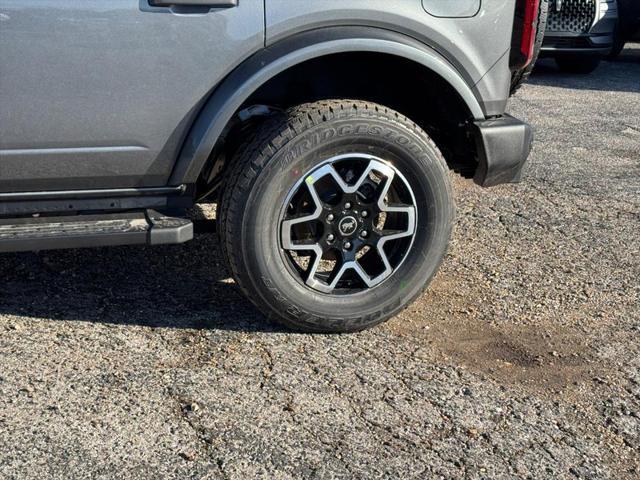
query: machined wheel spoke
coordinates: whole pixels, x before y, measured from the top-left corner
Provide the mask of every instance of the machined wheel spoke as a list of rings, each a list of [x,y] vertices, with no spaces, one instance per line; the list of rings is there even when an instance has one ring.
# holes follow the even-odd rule
[[[322,251],[320,254],[316,254],[311,264],[310,268],[307,272],[307,278],[306,282],[308,285],[313,287],[317,281],[316,276],[317,271],[320,265],[322,258]]]
[[[405,229],[403,230],[384,230],[380,232],[379,237],[379,241],[384,241],[386,242],[392,240],[399,239],[405,237],[410,236],[414,233],[411,230]]]
[[[307,240],[299,240],[291,242],[291,250],[298,251],[314,251],[316,247],[320,247],[317,240],[313,239]]]
[[[357,262],[353,261],[351,262],[347,262],[342,265],[337,273],[333,276],[333,281],[330,283],[326,283],[318,280],[310,276],[306,284],[326,293],[330,293],[337,288],[338,284],[349,271],[355,271],[366,285],[369,287],[375,286],[372,279]]]
[[[335,168],[333,164],[329,164],[325,165],[305,178],[305,182],[309,185],[313,185],[323,178],[328,175],[332,177],[342,191],[342,193],[349,194],[354,194],[365,184],[372,172],[378,172],[388,179],[388,184],[385,188],[385,195],[395,175],[394,169],[382,161],[369,157],[367,165],[360,177],[353,185],[349,185],[342,177]]]
[[[304,198],[297,194],[307,187],[315,208],[313,213],[284,219],[281,224],[282,245],[285,251],[298,252],[302,251],[313,252],[304,269],[303,280],[307,286],[324,293],[355,291],[376,286],[393,274],[405,257],[412,244],[404,241],[384,247],[392,241],[413,236],[416,230],[417,214],[414,197],[409,184],[396,168],[380,159],[365,154],[347,154],[329,160],[302,178],[290,193],[287,205],[295,198]],[[323,259],[335,262],[331,271],[322,271]],[[308,202],[304,205],[292,205],[294,211],[298,206],[298,211],[309,207]],[[318,225],[308,227],[301,225],[312,221]],[[304,238],[294,239],[294,232]],[[392,226],[384,228],[390,221]],[[325,204],[321,199],[327,199]]]
[[[308,215],[297,217],[292,219],[288,219],[282,222],[281,234],[282,234],[283,247],[288,250],[300,250],[292,240],[292,227],[296,225],[318,220],[323,212],[322,204],[313,183],[309,183],[308,188],[309,192],[315,204],[315,209],[313,213]],[[318,244],[317,248],[321,248]]]
[[[388,272],[393,269],[384,248],[387,243],[393,240],[397,240],[403,238],[409,237],[413,235],[413,229],[408,231],[408,229],[404,231],[395,231],[388,233],[383,234],[378,243],[376,247],[379,255],[383,262],[385,266],[385,272]]]
[[[415,214],[415,207],[411,205],[396,203],[386,203],[384,207],[383,211],[390,213],[404,213],[412,215]]]

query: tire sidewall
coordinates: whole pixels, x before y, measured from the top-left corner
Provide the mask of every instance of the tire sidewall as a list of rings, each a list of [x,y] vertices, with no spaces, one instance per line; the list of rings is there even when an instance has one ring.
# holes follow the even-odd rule
[[[317,125],[295,136],[278,150],[256,180],[246,206],[242,227],[243,258],[255,288],[274,312],[285,317],[291,324],[310,330],[314,329],[344,331],[360,330],[385,320],[396,313],[422,291],[439,267],[449,242],[453,218],[453,203],[447,168],[435,146],[424,136],[399,124],[378,118],[335,118]],[[365,153],[390,161],[407,179],[416,198],[418,217],[416,236],[410,250],[398,270],[381,284],[372,289],[351,295],[327,295],[311,289],[287,267],[281,246],[280,221],[284,204],[291,190],[302,177],[330,158],[345,153]]]

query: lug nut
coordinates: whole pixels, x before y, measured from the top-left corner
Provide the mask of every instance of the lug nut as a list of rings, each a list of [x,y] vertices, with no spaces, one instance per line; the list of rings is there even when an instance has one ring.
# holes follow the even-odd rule
[[[349,209],[351,209],[352,205],[351,203],[347,202],[346,204],[345,202],[344,208],[348,210]]]
[[[368,231],[364,230],[361,233],[361,237],[366,238],[367,238],[369,234]]]
[[[329,234],[326,238],[328,242],[333,242],[335,240],[335,236],[333,234]]]
[[[334,216],[333,214],[329,214],[327,217],[327,221],[331,222],[332,221],[333,221],[335,217]]]
[[[353,245],[349,242],[346,242],[344,245],[344,249],[346,250],[350,250],[352,246]]]
[[[363,218],[367,218],[369,215],[368,211],[364,210],[366,211],[362,211],[361,215]]]

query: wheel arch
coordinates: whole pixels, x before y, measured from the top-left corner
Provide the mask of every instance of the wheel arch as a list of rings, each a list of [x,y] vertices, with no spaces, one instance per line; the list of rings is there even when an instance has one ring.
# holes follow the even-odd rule
[[[216,87],[206,101],[187,135],[169,182],[173,185],[196,183],[208,159],[225,129],[245,102],[271,79],[288,70],[307,61],[339,53],[365,52],[380,53],[402,58],[436,74],[456,92],[468,110],[471,119],[484,119],[483,110],[471,87],[467,84],[462,75],[437,51],[412,38],[395,32],[373,27],[332,27],[297,34],[259,52],[244,62]]]

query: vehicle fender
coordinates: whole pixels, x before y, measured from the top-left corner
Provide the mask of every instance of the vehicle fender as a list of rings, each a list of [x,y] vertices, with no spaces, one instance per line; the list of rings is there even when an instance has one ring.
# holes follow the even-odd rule
[[[333,27],[306,32],[281,41],[256,53],[237,68],[211,92],[188,134],[170,179],[170,185],[190,184],[196,182],[209,156],[228,123],[247,99],[271,78],[302,62],[327,55],[350,52],[375,52],[399,56],[420,64],[439,75],[453,87],[467,106],[474,120],[485,119],[480,103],[463,77],[445,58],[432,48],[404,35],[378,28],[360,27]]]

